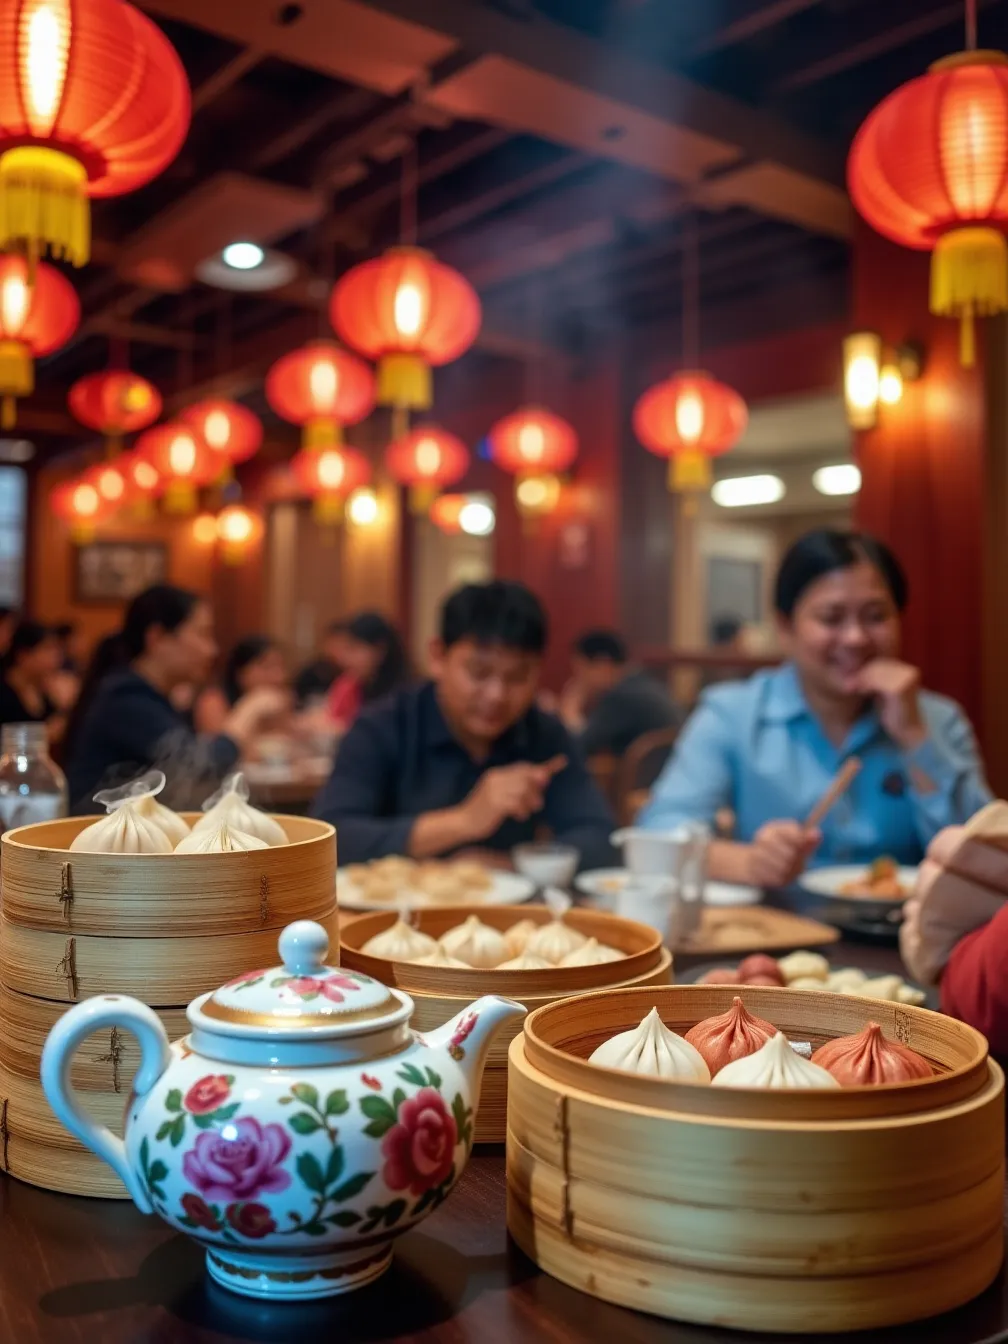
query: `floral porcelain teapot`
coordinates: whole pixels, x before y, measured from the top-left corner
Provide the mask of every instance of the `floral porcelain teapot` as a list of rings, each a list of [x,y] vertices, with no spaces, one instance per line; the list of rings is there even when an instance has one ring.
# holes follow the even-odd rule
[[[241,1294],[267,1298],[316,1298],[348,1291],[374,1279],[389,1265],[393,1240],[438,1206],[453,1187],[469,1156],[483,1068],[491,1036],[504,1021],[525,1012],[521,1005],[495,996],[481,998],[433,1033],[415,1034],[407,1026],[414,1007],[409,996],[361,974],[324,965],[329,939],[321,925],[304,920],[287,926],[278,940],[282,967],[249,972],[188,1005],[191,1035],[171,1044],[153,1010],[132,998],[98,995],[70,1009],[51,1031],[42,1054],[41,1075],[47,1098],[64,1126],[112,1167],[141,1211],[156,1213],[206,1246],[208,1271],[216,1281]],[[142,1050],[121,1140],[86,1116],[69,1081],[73,1055],[90,1033],[113,1026],[134,1032]]]

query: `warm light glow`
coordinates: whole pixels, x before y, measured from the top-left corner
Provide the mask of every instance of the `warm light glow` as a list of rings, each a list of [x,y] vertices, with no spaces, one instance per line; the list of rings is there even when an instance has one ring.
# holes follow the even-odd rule
[[[820,468],[813,473],[812,482],[815,489],[821,494],[828,496],[843,496],[857,493],[861,487],[861,472],[855,464],[848,463],[827,466]]]
[[[75,487],[72,497],[72,506],[75,513],[81,518],[92,518],[98,513],[101,501],[98,492],[95,487],[87,483],[80,483]]]
[[[231,435],[231,421],[225,412],[218,409],[210,412],[206,417],[203,423],[203,434],[208,445],[212,448],[219,451],[224,449],[227,445]]]
[[[4,278],[0,295],[0,311],[2,315],[3,333],[6,338],[16,338],[20,333],[28,316],[30,300],[30,291],[23,276],[16,274],[8,274]]]
[[[197,464],[197,448],[192,436],[184,432],[180,432],[173,438],[169,450],[169,465],[173,474],[179,477],[187,477],[193,473]]]
[[[346,473],[346,467],[342,454],[334,449],[320,453],[318,461],[317,476],[320,486],[326,490],[338,490],[343,483]]]
[[[705,420],[703,399],[694,392],[686,392],[676,400],[674,415],[676,431],[681,439],[688,444],[696,443],[702,435]]]
[[[352,524],[364,527],[372,525],[377,519],[379,510],[378,500],[374,491],[368,487],[362,487],[352,492],[347,502],[347,516]]]
[[[393,308],[393,319],[397,331],[402,337],[413,338],[418,334],[424,318],[424,305],[423,296],[415,283],[405,282],[396,289]]]
[[[210,545],[215,543],[217,539],[217,521],[213,514],[202,514],[193,520],[192,526],[193,538],[199,545]]]
[[[432,476],[436,474],[440,467],[442,459],[441,449],[434,438],[425,438],[417,444],[415,455],[416,468],[421,475]]]
[[[53,126],[63,93],[68,63],[70,40],[70,21],[69,0],[29,0],[21,13],[21,33],[24,77],[23,92],[27,97],[27,109],[33,133],[40,136],[48,135]]]
[[[875,424],[879,395],[879,380],[882,346],[881,337],[873,331],[861,331],[849,334],[843,341],[844,382],[845,405],[848,422],[853,429],[869,429]]]
[[[220,254],[225,265],[237,270],[254,270],[262,264],[265,256],[263,249],[257,244],[246,241],[240,241],[227,245]]]
[[[152,389],[146,381],[138,379],[130,382],[122,393],[121,402],[123,409],[130,412],[143,412],[152,402]]]
[[[336,366],[327,360],[317,360],[312,364],[309,374],[309,383],[310,395],[317,411],[331,411],[335,402],[338,385],[338,376]]]
[[[785,483],[777,476],[766,474],[723,479],[715,483],[711,490],[711,496],[714,502],[720,506],[729,508],[771,504],[779,501],[785,494]]]
[[[247,543],[253,536],[255,529],[255,520],[248,510],[240,506],[230,506],[222,511],[217,520],[216,525],[217,536],[224,542],[231,545],[241,545]]]
[[[516,484],[515,495],[517,506],[523,513],[541,515],[552,511],[559,502],[561,491],[561,482],[554,473],[522,477]]]
[[[853,360],[847,369],[846,387],[848,398],[853,407],[863,410],[872,407],[877,401],[879,394],[879,371],[877,363],[869,355],[862,355]]]
[[[121,501],[125,493],[126,485],[121,472],[113,466],[106,466],[96,473],[94,483],[100,495],[109,502],[115,504]]]
[[[133,463],[132,470],[133,480],[138,487],[146,492],[150,492],[156,489],[160,481],[159,474],[153,465],[139,458]]]
[[[460,509],[458,521],[461,530],[470,536],[488,536],[494,531],[495,523],[495,512],[488,502],[477,499],[471,499]]]
[[[878,397],[885,405],[896,405],[903,397],[903,377],[897,365],[885,365],[880,371],[878,383]]]
[[[518,444],[519,452],[525,461],[532,464],[538,463],[542,461],[545,448],[545,435],[542,426],[536,423],[528,423],[521,428],[518,435]]]

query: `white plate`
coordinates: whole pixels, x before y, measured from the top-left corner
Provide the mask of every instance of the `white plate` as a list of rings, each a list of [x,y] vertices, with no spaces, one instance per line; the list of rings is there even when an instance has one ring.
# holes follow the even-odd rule
[[[337,895],[340,908],[368,911],[431,907],[443,903],[431,898],[424,893],[404,887],[393,901],[373,900],[363,896],[354,882],[347,877],[345,870],[337,870]],[[530,880],[517,874],[502,871],[488,870],[492,886],[473,894],[457,904],[509,905],[522,903],[534,895],[536,888]]]
[[[575,885],[582,893],[601,899],[611,899],[621,893],[631,880],[631,875],[622,867],[587,871],[575,877]],[[755,887],[708,881],[704,889],[704,903],[711,906],[734,906],[753,905],[760,901],[763,892]]]
[[[840,889],[848,883],[864,879],[870,865],[863,864],[824,867],[812,869],[802,874],[798,881],[802,888],[817,895],[849,901],[853,904],[899,904],[905,897],[853,896],[845,893]],[[912,891],[917,880],[918,868],[909,866],[901,866],[898,870],[898,879],[908,893]]]

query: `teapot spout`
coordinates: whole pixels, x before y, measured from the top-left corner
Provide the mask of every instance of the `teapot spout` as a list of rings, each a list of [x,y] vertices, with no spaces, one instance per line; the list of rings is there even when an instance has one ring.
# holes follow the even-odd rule
[[[507,1021],[525,1017],[527,1009],[521,1004],[495,995],[488,995],[477,1000],[439,1028],[424,1034],[422,1040],[429,1048],[446,1050],[459,1065],[467,1078],[474,1095],[478,1092],[491,1041],[497,1029]]]

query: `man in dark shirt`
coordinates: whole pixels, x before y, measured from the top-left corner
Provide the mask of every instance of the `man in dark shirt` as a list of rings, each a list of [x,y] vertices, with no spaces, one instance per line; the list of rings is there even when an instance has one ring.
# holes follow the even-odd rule
[[[513,845],[533,839],[542,826],[580,851],[582,867],[604,866],[615,862],[609,839],[614,820],[563,724],[534,706],[547,631],[546,616],[534,595],[520,584],[496,581],[457,589],[442,609],[440,634],[431,647],[432,681],[406,688],[363,712],[342,740],[330,780],[315,803],[314,814],[336,825],[340,864],[360,862],[395,853],[423,859],[478,848],[506,855]]]
[[[573,731],[579,731],[579,742],[586,757],[601,754],[622,755],[634,740],[646,733],[677,725],[679,717],[664,687],[646,672],[628,664],[626,647],[622,639],[612,631],[597,630],[583,634],[572,646],[572,681],[562,700],[565,721]]]

